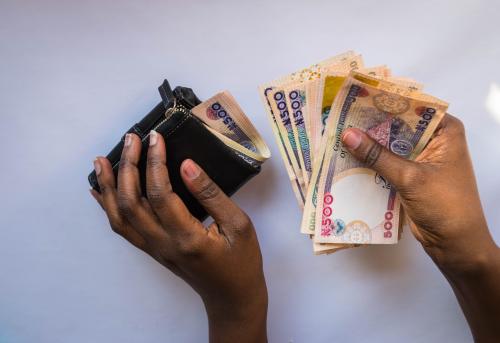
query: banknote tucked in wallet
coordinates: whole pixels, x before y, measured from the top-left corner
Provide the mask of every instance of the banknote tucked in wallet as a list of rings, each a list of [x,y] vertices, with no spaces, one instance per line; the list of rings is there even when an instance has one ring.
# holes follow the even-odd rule
[[[207,218],[207,213],[186,188],[180,175],[180,165],[186,159],[191,159],[201,166],[205,171],[226,194],[231,195],[251,178],[260,172],[261,164],[270,157],[270,152],[264,141],[228,91],[223,91],[202,103],[191,89],[178,86],[173,91],[166,79],[159,88],[162,101],[157,105],[141,120],[130,128],[127,132],[137,134],[142,140],[141,158],[138,167],[140,174],[141,188],[145,196],[146,159],[149,142],[149,132],[155,130],[164,137],[166,143],[167,165],[173,190],[184,202],[193,215],[200,220]],[[118,173],[121,154],[124,144],[124,135],[119,142],[106,157],[110,161],[116,177]],[[88,176],[89,184],[98,191],[100,190],[94,170]]]

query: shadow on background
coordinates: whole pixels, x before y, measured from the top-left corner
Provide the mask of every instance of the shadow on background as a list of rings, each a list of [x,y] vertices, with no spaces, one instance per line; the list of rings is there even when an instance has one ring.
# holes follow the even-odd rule
[[[244,209],[251,210],[255,214],[259,212],[261,208],[267,206],[270,202],[274,193],[276,193],[276,187],[278,187],[278,180],[276,171],[273,164],[269,161],[263,164],[261,172],[252,179],[239,190],[232,198]]]
[[[414,239],[409,229],[410,228],[405,228],[402,240],[395,245],[374,245],[356,248],[352,252],[353,254],[350,260],[352,267],[357,268],[361,272],[374,275],[406,273],[416,259],[415,253],[412,248],[410,240]]]

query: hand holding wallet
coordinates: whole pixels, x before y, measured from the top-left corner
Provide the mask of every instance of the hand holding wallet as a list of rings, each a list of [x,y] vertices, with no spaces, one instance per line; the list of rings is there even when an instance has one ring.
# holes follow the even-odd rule
[[[226,194],[231,195],[252,177],[259,173],[263,162],[270,157],[269,149],[229,92],[220,93],[202,103],[191,89],[179,86],[172,90],[166,79],[159,88],[162,101],[157,105],[140,121],[131,127],[127,132],[137,134],[142,140],[141,158],[138,166],[140,174],[141,188],[145,197],[146,158],[150,131],[154,130],[165,138],[167,153],[167,165],[173,190],[183,201],[192,214],[200,220],[204,220],[208,215],[186,188],[180,176],[180,165],[187,158],[194,160]],[[106,157],[111,163],[116,178],[121,155],[124,144],[124,135],[119,142]],[[95,172],[93,170],[88,177],[90,185],[99,192],[99,187]]]

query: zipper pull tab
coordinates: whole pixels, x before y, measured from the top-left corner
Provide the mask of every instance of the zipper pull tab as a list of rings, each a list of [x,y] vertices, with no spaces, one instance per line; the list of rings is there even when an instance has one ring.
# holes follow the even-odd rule
[[[175,102],[175,96],[167,80],[165,79],[162,84],[158,88],[165,109],[169,109],[170,107],[174,106]]]
[[[171,106],[165,111],[165,116],[167,120],[169,119],[174,112],[178,109],[177,104],[177,102],[176,98],[173,98],[173,102]]]

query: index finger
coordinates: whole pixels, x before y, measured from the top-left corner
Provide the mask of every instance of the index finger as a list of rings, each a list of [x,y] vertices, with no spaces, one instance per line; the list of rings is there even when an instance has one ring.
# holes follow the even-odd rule
[[[164,227],[169,230],[196,230],[202,230],[204,226],[195,218],[194,218],[178,195],[173,192],[166,163],[166,153],[165,142],[162,136],[155,131],[151,131],[149,138],[149,148],[147,156],[146,181],[146,189],[148,201]]]

